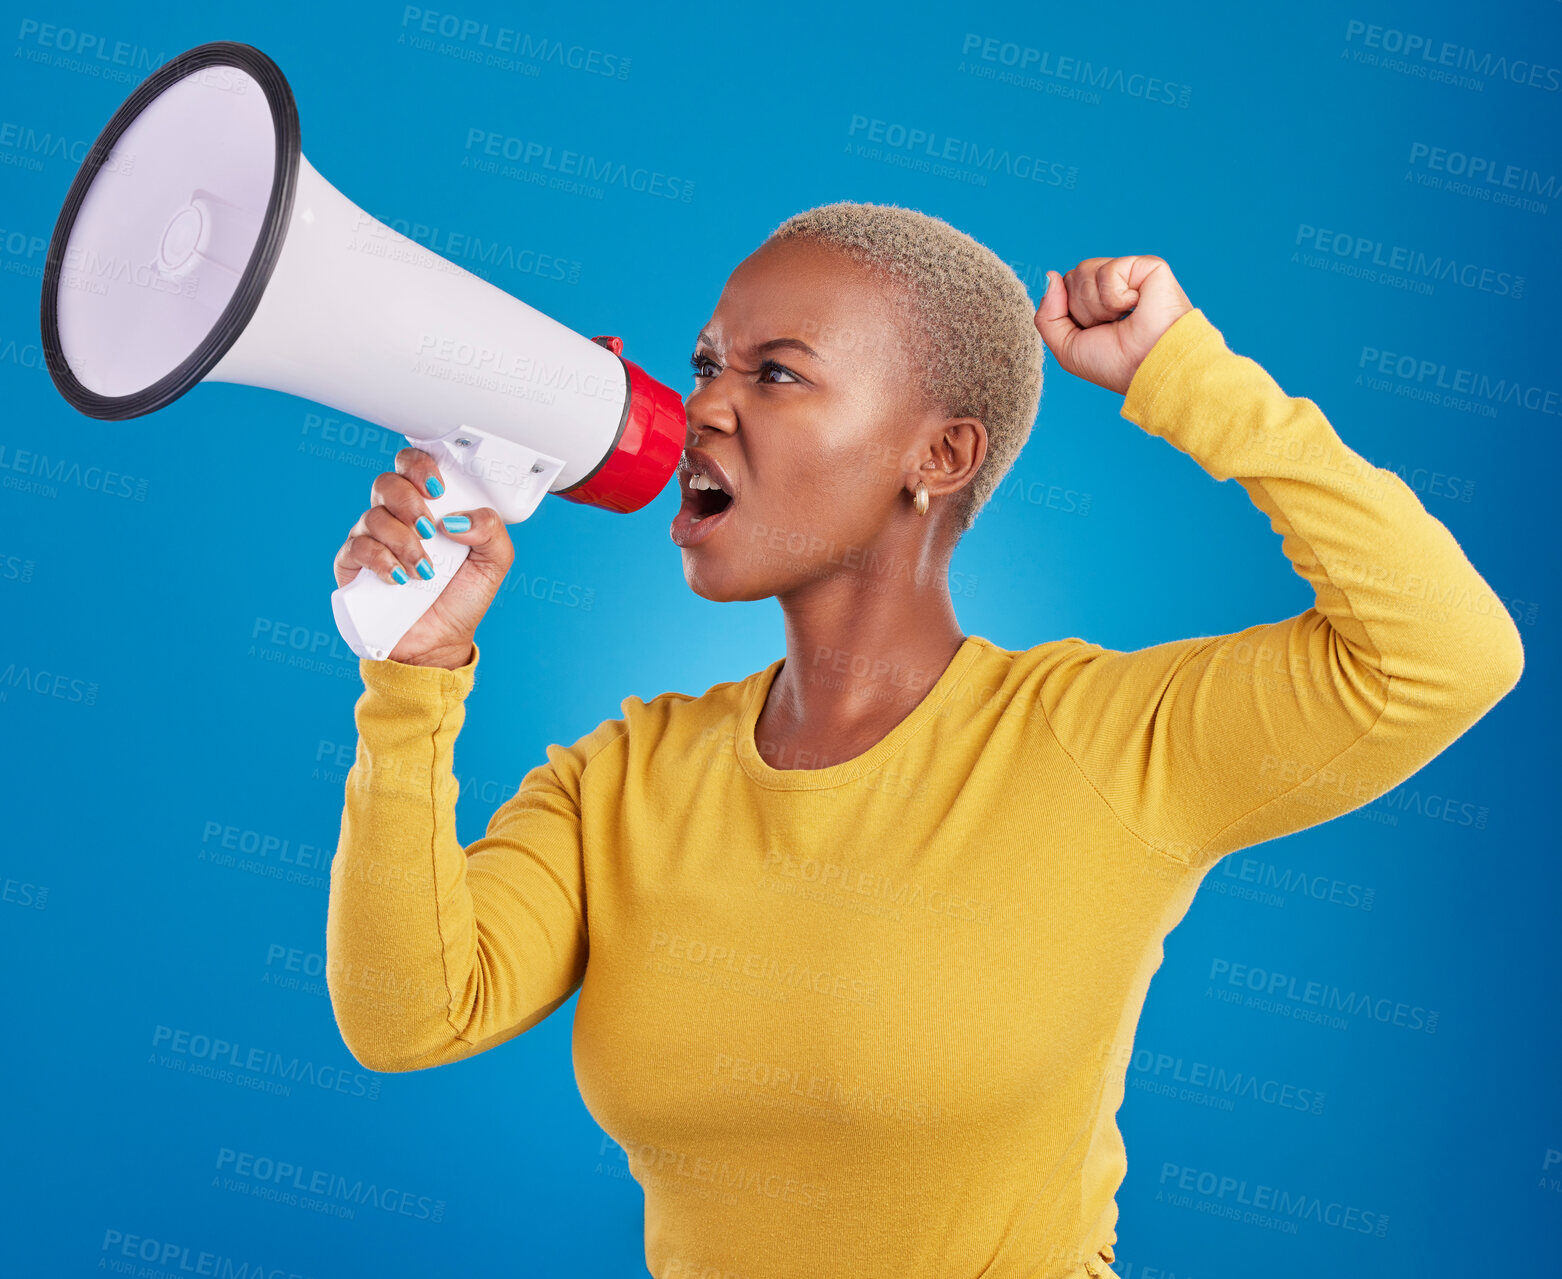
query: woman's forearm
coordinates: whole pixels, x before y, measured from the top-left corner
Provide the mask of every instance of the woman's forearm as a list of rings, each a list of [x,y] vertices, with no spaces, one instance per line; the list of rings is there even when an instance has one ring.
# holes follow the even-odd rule
[[[454,743],[464,719],[464,690],[471,689],[471,671],[367,661],[362,664],[365,691],[354,708],[359,734],[356,760],[347,780],[340,841],[332,864],[327,924],[328,986],[343,1040],[359,1061],[375,1071],[405,1070],[455,1059],[470,1052],[452,1021],[453,989],[465,984],[474,914],[464,872],[465,856],[454,826],[459,788],[452,769]]]
[[[581,778],[590,757],[620,735],[622,722],[609,721],[571,747],[548,746],[548,761],[528,771],[514,795],[490,817],[485,835],[463,848],[455,829],[459,788],[452,761],[479,655],[474,645],[470,664],[454,670],[371,661],[360,663],[366,690],[354,709],[359,732],[357,760],[348,775],[340,843],[332,866],[327,928],[328,985],[343,1040],[361,1063],[379,1071],[415,1070],[467,1057],[518,1035],[550,1014],[580,987],[587,953]]]
[[[1075,642],[1037,690],[1047,726],[1124,825],[1145,843],[1197,868],[1228,852],[1304,828],[1359,807],[1405,780],[1454,741],[1515,685],[1523,666],[1522,644],[1508,612],[1444,527],[1396,475],[1373,467],[1345,445],[1314,401],[1287,395],[1257,362],[1229,351],[1222,336],[1196,308],[1168,327],[1134,374],[1121,413],[1190,455],[1215,479],[1235,478],[1269,519],[1293,568],[1313,589],[1313,606],[1293,617],[1226,634],[1172,641],[1129,653]]]
[[[1121,414],[1189,454],[1215,479],[1235,478],[1268,516],[1294,569],[1313,588],[1315,608],[1338,638],[1315,677],[1395,680],[1401,697],[1426,719],[1478,717],[1516,683],[1523,661],[1522,647],[1514,621],[1447,530],[1394,473],[1373,466],[1347,446],[1312,399],[1286,396],[1256,361],[1225,351],[1222,336],[1199,312],[1181,320],[1183,342],[1130,386]]]

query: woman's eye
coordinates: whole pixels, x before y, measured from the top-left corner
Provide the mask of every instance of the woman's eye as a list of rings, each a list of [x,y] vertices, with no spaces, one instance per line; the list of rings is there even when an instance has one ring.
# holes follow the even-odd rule
[[[772,360],[764,360],[755,374],[762,382],[769,374],[776,373],[793,383],[800,380],[788,369]],[[695,354],[690,357],[690,366],[696,379],[710,377],[714,374],[707,370],[707,366],[714,368],[714,362],[705,354]]]
[[[762,363],[759,372],[761,377],[770,372],[782,373],[787,378],[793,381],[797,380],[796,376],[784,367],[771,360],[767,360]]]

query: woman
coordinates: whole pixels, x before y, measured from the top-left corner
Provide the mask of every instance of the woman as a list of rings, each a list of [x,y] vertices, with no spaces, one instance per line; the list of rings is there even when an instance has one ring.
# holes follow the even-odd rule
[[[1019,280],[992,252],[940,220],[900,207],[841,203],[792,217],[733,272],[694,351],[681,508],[671,528],[690,587],[708,600],[780,599],[787,655],[743,680],[640,700],[532,770],[471,846],[457,841],[452,755],[478,658],[474,631],[513,557],[505,528],[488,509],[444,525],[473,549],[458,576],[386,661],[363,661],[357,749],[331,881],[328,942],[332,1002],[346,1045],[368,1069],[404,1072],[462,1059],[525,1032],[580,989],[572,1042],[578,1083],[591,1114],[623,1146],[646,1197],[646,1261],[654,1276],[1109,1277],[1125,1154],[1115,1120],[1147,985],[1202,878],[1220,856],[1348,812],[1403,781],[1453,741],[1517,683],[1524,659],[1515,626],[1449,534],[1402,482],[1348,450],[1311,400],[1287,397],[1256,363],[1233,353],[1158,257],[1090,258],[1050,282],[1036,314]],[[946,581],[951,551],[1021,450],[1039,402],[1043,342],[1064,369],[1125,396],[1121,415],[1185,451],[1217,479],[1236,478],[1271,522],[1316,604],[1295,618],[1124,653],[1068,637],[1014,652],[960,631]],[[336,557],[336,578],[416,572],[425,495],[440,490],[430,457],[409,448],[373,486],[373,503]]]

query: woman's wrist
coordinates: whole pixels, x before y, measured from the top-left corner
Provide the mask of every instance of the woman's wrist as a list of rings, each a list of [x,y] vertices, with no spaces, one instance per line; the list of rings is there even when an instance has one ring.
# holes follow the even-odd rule
[[[408,664],[441,668],[454,671],[470,664],[473,657],[473,645],[469,640],[464,648],[440,650],[423,655],[416,662]]]

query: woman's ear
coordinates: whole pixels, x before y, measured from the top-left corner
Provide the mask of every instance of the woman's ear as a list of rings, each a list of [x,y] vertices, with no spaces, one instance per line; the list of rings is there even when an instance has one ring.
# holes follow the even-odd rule
[[[987,433],[981,420],[973,417],[944,418],[911,484],[913,488],[918,479],[927,484],[931,497],[945,496],[957,491],[970,482],[982,465],[987,449]]]

